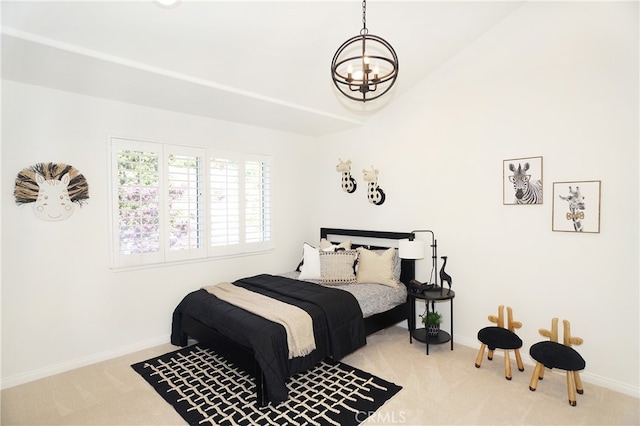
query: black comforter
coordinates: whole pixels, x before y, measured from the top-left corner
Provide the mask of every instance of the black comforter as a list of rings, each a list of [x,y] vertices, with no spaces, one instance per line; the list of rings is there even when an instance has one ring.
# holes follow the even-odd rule
[[[182,330],[182,317],[187,315],[241,345],[252,349],[256,360],[263,372],[267,386],[267,398],[272,402],[276,403],[287,399],[286,378],[296,373],[307,370],[326,357],[339,359],[365,344],[366,340],[362,313],[356,299],[348,292],[284,277],[265,274],[238,280],[234,284],[304,309],[312,317],[316,344],[316,349],[306,356],[288,359],[287,339],[284,327],[221,300],[204,290],[195,291],[187,295],[176,308],[173,315],[171,342],[176,345],[181,344]]]

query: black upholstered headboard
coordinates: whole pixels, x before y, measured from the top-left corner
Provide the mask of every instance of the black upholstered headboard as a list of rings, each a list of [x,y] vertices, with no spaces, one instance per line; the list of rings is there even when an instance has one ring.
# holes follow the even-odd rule
[[[333,228],[323,228],[320,229],[320,237],[332,242],[336,243],[351,239],[352,247],[363,247],[371,249],[385,249],[391,247],[398,248],[398,240],[407,239],[415,235],[410,232],[398,232],[376,231],[347,229]],[[415,260],[411,259],[401,259],[401,274],[400,279],[404,284],[408,284],[411,280],[415,278]]]

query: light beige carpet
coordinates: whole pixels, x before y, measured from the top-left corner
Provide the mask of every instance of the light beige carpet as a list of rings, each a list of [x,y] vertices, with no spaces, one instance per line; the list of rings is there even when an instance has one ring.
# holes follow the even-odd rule
[[[493,361],[484,360],[480,370],[474,366],[477,349],[457,344],[451,352],[449,344],[430,346],[430,356],[425,355],[425,345],[419,341],[409,345],[407,329],[393,327],[368,337],[367,345],[341,361],[403,386],[402,390],[363,424],[375,425],[640,425],[640,401],[635,398],[584,382],[585,394],[577,396],[577,407],[568,404],[565,375],[548,370],[534,393],[527,389],[533,368],[526,364],[524,372],[519,372],[512,361],[514,379],[507,381],[504,377],[504,362],[499,350]],[[131,364],[177,349],[168,344],[1,391],[1,425],[185,425],[183,419],[139,376],[130,368]],[[522,357],[529,360],[528,351],[523,350]]]

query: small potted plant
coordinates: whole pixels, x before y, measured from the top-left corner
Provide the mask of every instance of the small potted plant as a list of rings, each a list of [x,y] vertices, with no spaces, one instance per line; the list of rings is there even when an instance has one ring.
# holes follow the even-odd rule
[[[433,337],[437,337],[439,333],[440,325],[442,317],[440,313],[434,311],[422,316],[422,323],[426,326],[427,335]]]

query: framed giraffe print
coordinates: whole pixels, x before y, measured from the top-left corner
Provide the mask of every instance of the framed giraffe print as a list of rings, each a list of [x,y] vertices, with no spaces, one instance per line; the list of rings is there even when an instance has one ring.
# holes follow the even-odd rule
[[[534,157],[510,159],[503,161],[503,205],[543,204],[543,181],[542,166],[543,160],[540,155],[539,157]]]
[[[574,181],[572,182],[553,182],[552,231],[568,232],[600,233],[600,203],[601,181]]]

